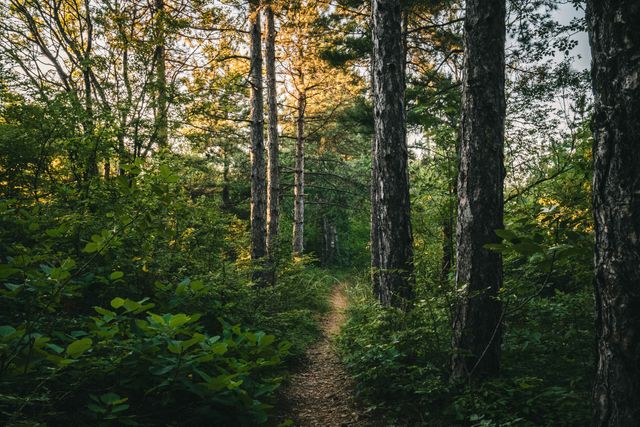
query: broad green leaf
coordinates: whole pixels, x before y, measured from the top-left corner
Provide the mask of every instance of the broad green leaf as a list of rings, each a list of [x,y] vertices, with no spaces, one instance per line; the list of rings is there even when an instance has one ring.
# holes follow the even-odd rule
[[[218,355],[222,355],[226,353],[228,349],[228,347],[226,343],[220,342],[222,343],[217,343],[211,347],[211,351],[215,354]]]
[[[104,414],[108,411],[106,409],[99,406],[93,403],[89,403],[87,406],[88,409],[93,412],[99,414]]]
[[[185,314],[182,313],[174,315],[169,322],[169,326],[176,328],[181,326],[187,323],[191,320],[191,318]]]
[[[542,247],[539,245],[528,239],[514,245],[514,249],[518,252],[526,256],[528,256],[538,252],[542,252]]]
[[[125,300],[123,298],[117,297],[116,297],[110,303],[112,307],[116,309],[121,307],[125,304]]]
[[[128,311],[134,311],[140,308],[141,306],[140,304],[136,302],[129,299],[126,299],[124,302],[124,306],[127,310]]]
[[[112,392],[108,392],[100,396],[100,399],[103,403],[111,405],[115,405],[121,403],[122,403],[128,400],[127,398],[123,398],[117,394]]]
[[[94,309],[96,312],[102,315],[106,316],[115,317],[116,313],[97,306],[95,306]]]
[[[65,351],[64,348],[52,343],[50,343],[45,346],[50,349],[56,353],[59,354],[63,353]]]
[[[66,270],[71,270],[76,264],[76,262],[72,259],[71,258],[67,258],[61,265],[60,268]]]
[[[165,324],[165,322],[164,318],[158,315],[153,313],[149,313],[149,315],[150,319],[154,322],[158,324],[163,325]]]
[[[67,348],[66,352],[70,357],[77,358],[85,352],[92,347],[93,341],[89,338],[82,338],[71,343]]]
[[[120,271],[115,271],[111,273],[109,277],[110,277],[110,280],[116,280],[121,278],[124,277],[124,273]]]
[[[158,376],[163,375],[171,371],[174,367],[173,365],[166,365],[168,366],[164,366],[155,368],[149,368],[150,373],[151,373]]]
[[[4,326],[0,326],[0,336],[5,337],[11,335],[16,332],[16,329],[14,327],[7,325],[2,325]]]
[[[93,253],[99,250],[100,247],[98,243],[94,242],[90,242],[84,247],[83,252],[88,253]]]
[[[168,350],[172,353],[177,354],[181,353],[183,348],[183,344],[182,341],[174,340],[173,340],[168,343]]]
[[[517,235],[513,232],[509,230],[503,229],[496,229],[495,232],[496,235],[506,240],[510,241],[516,239],[517,239]]]
[[[121,404],[112,408],[111,413],[117,413],[122,412],[128,409],[131,406],[128,404]]]

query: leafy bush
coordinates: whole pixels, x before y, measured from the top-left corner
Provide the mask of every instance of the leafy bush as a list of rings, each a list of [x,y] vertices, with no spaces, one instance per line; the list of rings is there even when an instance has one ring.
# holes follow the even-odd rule
[[[553,296],[529,300],[517,314],[506,318],[501,376],[491,381],[459,387],[450,384],[448,378],[450,342],[450,325],[447,309],[437,310],[432,307],[447,307],[446,303],[428,294],[435,292],[419,285],[418,304],[407,314],[391,309],[383,309],[374,301],[367,284],[361,282],[350,290],[351,305],[348,321],[339,340],[342,357],[355,379],[359,397],[373,410],[390,417],[389,423],[403,422],[412,425],[447,426],[502,426],[506,425],[529,426],[582,426],[589,421],[590,372],[593,362],[591,345],[593,338],[591,311],[591,294],[587,289],[571,294],[556,292]]]
[[[215,199],[192,196],[182,181],[197,172],[183,168],[179,159],[169,158],[157,164],[133,163],[122,167],[128,172],[87,194],[68,188],[65,197],[52,198],[48,204],[32,205],[23,199],[0,200],[0,419],[0,424],[30,423],[51,425],[86,424],[88,420],[97,425],[204,425],[256,425],[267,421],[277,388],[286,374],[288,361],[300,355],[317,334],[315,315],[326,308],[326,299],[332,283],[325,272],[312,268],[313,259],[280,260],[278,285],[257,289],[250,281],[252,266],[246,261],[247,233],[245,224],[218,208]]]

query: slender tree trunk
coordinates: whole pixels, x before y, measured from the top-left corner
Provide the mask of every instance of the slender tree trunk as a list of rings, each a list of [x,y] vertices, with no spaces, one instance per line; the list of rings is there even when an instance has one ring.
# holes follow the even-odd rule
[[[85,95],[85,111],[86,117],[85,134],[87,141],[91,144],[87,168],[87,177],[98,176],[98,165],[97,156],[99,139],[94,137],[95,123],[93,104],[92,83],[91,79],[92,71],[91,67],[93,40],[93,22],[89,5],[89,1],[85,0],[84,4],[85,8],[87,30],[86,43],[86,48],[83,53],[84,70],[83,71],[83,79]]]
[[[635,0],[589,0],[586,5],[592,55],[592,76],[594,99],[593,131],[594,135],[593,154],[594,162],[593,203],[596,241],[595,250],[595,288],[597,315],[598,361],[593,393],[593,426],[640,426],[640,143],[640,4]]]
[[[251,224],[252,258],[256,264],[253,276],[254,280],[261,285],[264,280],[264,273],[261,262],[267,254],[266,249],[266,173],[265,160],[263,98],[261,29],[259,0],[250,0],[249,4],[250,24],[250,48],[251,66],[250,70],[251,92]]]
[[[505,1],[468,0],[466,4],[465,31],[465,59],[464,65],[462,134],[458,180],[457,256],[456,285],[462,295],[453,324],[452,381],[458,381],[491,376],[498,373],[500,359],[502,306],[497,296],[502,283],[502,261],[499,253],[483,248],[485,244],[500,241],[494,231],[503,227],[503,182],[504,176],[503,157],[505,104],[504,91]]]
[[[406,135],[404,92],[405,85],[401,6],[400,0],[372,0],[373,32],[373,85],[375,134],[372,151],[372,266],[373,288],[377,297],[383,305],[408,308],[413,298],[413,260],[408,168],[408,153]]]
[[[304,89],[300,89],[298,94],[297,109],[297,129],[296,142],[295,165],[294,196],[294,215],[293,238],[293,251],[294,255],[298,256],[302,255],[304,248],[304,187],[305,183],[304,168],[305,122],[306,94]],[[301,86],[305,83],[301,81]]]
[[[268,110],[268,152],[267,163],[268,175],[267,198],[267,251],[272,269],[274,270],[277,256],[279,224],[279,199],[280,195],[279,168],[278,114],[277,105],[276,71],[275,66],[275,43],[276,35],[274,14],[270,0],[265,8],[267,33],[266,38],[266,67]],[[272,279],[275,279],[275,272],[271,270]]]
[[[156,142],[159,148],[168,148],[168,114],[167,91],[166,65],[165,48],[165,7],[164,0],[155,0],[156,28],[156,34],[154,58],[156,69],[156,114],[155,129]]]
[[[323,215],[322,219],[323,241],[323,252],[322,261],[323,265],[328,266],[335,262],[338,251],[338,244],[337,227],[329,216]]]

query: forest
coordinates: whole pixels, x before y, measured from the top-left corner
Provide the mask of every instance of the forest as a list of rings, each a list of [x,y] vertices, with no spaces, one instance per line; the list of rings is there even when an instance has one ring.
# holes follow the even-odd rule
[[[7,426],[572,426],[640,427],[640,1],[627,0],[0,0],[0,425]]]

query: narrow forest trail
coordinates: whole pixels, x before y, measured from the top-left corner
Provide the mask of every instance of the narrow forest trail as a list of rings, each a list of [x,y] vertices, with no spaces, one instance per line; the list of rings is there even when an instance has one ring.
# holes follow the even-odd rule
[[[366,426],[372,425],[355,403],[352,382],[345,370],[336,352],[333,339],[339,332],[342,325],[345,321],[345,311],[347,307],[347,298],[345,294],[346,283],[342,282],[333,289],[331,297],[331,311],[322,319],[322,337],[311,347],[307,351],[305,360],[299,370],[293,374],[289,384],[282,392],[287,410],[284,418],[293,419],[294,425],[303,427]]]

